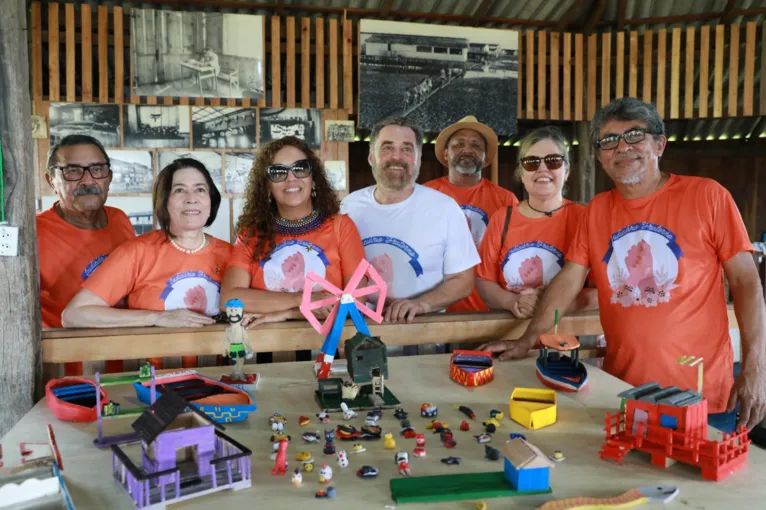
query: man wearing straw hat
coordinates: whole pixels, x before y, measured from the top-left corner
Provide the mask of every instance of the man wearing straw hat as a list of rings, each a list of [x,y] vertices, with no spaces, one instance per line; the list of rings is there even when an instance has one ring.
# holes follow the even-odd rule
[[[482,169],[490,165],[496,156],[498,147],[497,136],[489,126],[479,122],[475,116],[468,116],[444,129],[436,140],[435,153],[439,161],[449,169],[448,176],[429,181],[424,185],[452,197],[459,205],[466,216],[473,239],[477,247],[481,242],[491,216],[499,209],[509,206],[516,207],[518,203],[517,197],[511,192],[482,177]],[[474,288],[469,297],[456,303],[447,309],[448,312],[479,311],[487,311],[487,307]]]

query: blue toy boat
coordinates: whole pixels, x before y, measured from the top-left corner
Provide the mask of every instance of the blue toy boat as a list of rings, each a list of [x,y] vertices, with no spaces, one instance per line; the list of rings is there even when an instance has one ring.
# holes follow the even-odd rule
[[[545,385],[554,389],[569,392],[577,392],[587,385],[588,376],[586,368],[579,360],[579,342],[576,337],[565,335],[548,334],[540,336],[540,353],[536,363],[536,373],[539,380]],[[570,356],[563,355],[563,351],[569,351]]]
[[[191,371],[160,375],[155,378],[156,392],[161,395],[167,389],[171,389],[202,412],[218,423],[227,423],[243,421],[257,408],[255,401],[251,394],[245,390],[201,375]],[[133,382],[138,399],[145,404],[151,405],[151,381]]]

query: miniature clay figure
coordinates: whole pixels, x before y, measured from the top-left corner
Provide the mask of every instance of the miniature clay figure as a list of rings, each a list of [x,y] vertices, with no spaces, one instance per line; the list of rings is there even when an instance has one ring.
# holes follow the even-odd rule
[[[411,469],[409,463],[409,457],[407,452],[400,451],[395,454],[395,463],[397,464],[398,468],[400,474],[407,476],[411,475]]]
[[[425,427],[427,430],[431,430],[434,432],[432,433],[437,433],[441,432],[444,428],[448,428],[450,426],[446,423],[440,422],[441,421],[435,419]]]
[[[278,422],[286,422],[287,420],[279,413],[273,413],[268,419],[268,421],[269,425],[273,425],[273,423]]]
[[[290,435],[282,434],[275,434],[270,437],[271,442],[277,442],[283,440],[288,441],[292,440]]]
[[[348,457],[346,451],[344,450],[340,450],[337,455],[337,462],[339,466],[343,468],[348,467],[349,463]]]
[[[491,423],[488,423],[485,427],[485,432],[489,434],[495,433],[496,431],[497,430],[495,425]]]
[[[426,455],[426,449],[422,447],[415,447],[413,451],[413,455],[416,457],[425,457]]]
[[[323,410],[322,412],[316,414],[317,417],[321,424],[322,423],[329,423],[330,420],[330,416],[327,410]]]
[[[315,495],[316,498],[325,499],[334,499],[336,496],[336,491],[334,487],[329,487],[325,490],[322,490],[318,491]]]
[[[309,452],[304,451],[302,452],[297,452],[296,455],[296,460],[301,462],[307,460],[311,458],[311,453]]]
[[[307,443],[311,443],[318,442],[320,437],[320,433],[321,432],[318,431],[314,432],[307,432],[303,434],[303,440],[307,442]]]
[[[341,390],[341,395],[343,399],[352,400],[356,399],[358,395],[360,390],[360,385],[356,384],[351,381],[344,381]]]
[[[415,436],[416,442],[416,446],[423,447],[425,446],[425,434],[420,433],[422,434],[418,434]]]
[[[335,436],[335,430],[325,430],[325,440],[326,442],[324,446],[323,453],[326,455],[336,455],[336,448],[334,444]]]
[[[244,372],[244,367],[245,359],[251,359],[253,356],[252,348],[248,340],[246,331],[241,322],[243,317],[244,305],[240,299],[231,299],[226,302],[225,307],[226,313],[230,324],[226,329],[222,352],[224,357],[234,361],[234,367],[233,371],[230,375],[231,380],[236,381],[249,381]]]
[[[500,426],[500,424],[498,420],[494,418],[490,418],[489,420],[482,422],[482,425],[486,427],[491,424],[497,428],[501,427]]]
[[[362,444],[356,443],[358,444],[354,444],[352,448],[352,453],[361,453],[366,451],[366,449]]]
[[[370,426],[361,426],[361,433],[360,437],[364,439],[378,439],[381,437],[382,431],[381,427],[375,426],[374,427]]]
[[[313,472],[314,466],[314,459],[309,459],[307,460],[302,462],[303,470],[306,472]]]
[[[501,456],[500,451],[488,445],[485,445],[485,457],[489,459],[490,460],[499,460],[500,456]]]
[[[333,472],[331,467],[325,462],[319,472],[319,482],[325,484],[329,484],[333,476]]]
[[[504,416],[504,413],[498,410],[494,409],[492,410],[491,410],[489,414],[491,418],[493,418],[499,421],[503,420]]]
[[[371,426],[375,426],[377,422],[381,417],[382,416],[382,412],[378,410],[374,410],[376,411],[371,411],[367,413],[366,419],[365,421],[365,425]]]
[[[421,405],[421,409],[420,413],[422,417],[436,417],[438,414],[438,408],[434,404],[428,403],[424,403]]]
[[[460,430],[463,431],[469,431],[470,429],[469,423],[467,421],[463,420],[460,425]]]
[[[441,462],[446,464],[449,465],[459,465],[462,459],[459,457],[450,456],[450,457],[443,458],[442,457]]]
[[[272,423],[272,430],[276,432],[282,433],[284,430],[284,423],[280,421],[281,422],[276,421]]]
[[[391,432],[386,432],[384,436],[384,448],[389,449],[395,449],[396,447],[396,443]]]
[[[476,504],[476,510],[487,510],[487,504],[483,501],[478,501]]]
[[[490,442],[492,438],[493,437],[489,434],[480,434],[482,435],[477,435],[473,436],[476,441],[481,444]]]
[[[400,425],[402,429],[409,428],[413,427],[412,426],[409,420],[405,419],[403,419],[400,421]]]
[[[556,462],[560,462],[566,459],[565,458],[565,457],[561,451],[556,450],[553,455],[549,456],[549,459]]]
[[[374,466],[364,465],[358,470],[356,474],[361,478],[374,478],[378,476],[379,472]]]
[[[474,412],[469,408],[465,406],[454,405],[453,407],[461,412],[465,415],[472,420],[476,418],[476,416]]]
[[[446,448],[454,448],[456,445],[453,435],[450,429],[446,428],[441,431],[440,436],[441,440]]]
[[[287,440],[280,440],[279,443],[279,450],[276,458],[274,467],[272,471],[272,475],[285,475],[287,467],[288,464],[286,455],[288,444]]]
[[[411,439],[413,438],[417,435],[414,429],[410,427],[403,430],[402,429],[401,433],[405,439]]]
[[[311,417],[301,416],[299,418],[299,426],[303,427],[309,425],[311,422]]]
[[[345,402],[341,402],[341,408],[343,412],[343,416],[345,420],[349,420],[352,419],[357,416],[356,412],[348,408],[347,404]]]
[[[518,438],[520,438],[526,441],[526,438],[524,434],[518,433],[510,433],[509,437],[510,437],[511,440]]]
[[[408,418],[408,413],[401,408],[398,408],[394,413],[394,417],[399,420],[404,420]]]
[[[294,473],[292,477],[292,482],[295,487],[300,487],[302,483],[302,475],[299,468],[296,468]]]

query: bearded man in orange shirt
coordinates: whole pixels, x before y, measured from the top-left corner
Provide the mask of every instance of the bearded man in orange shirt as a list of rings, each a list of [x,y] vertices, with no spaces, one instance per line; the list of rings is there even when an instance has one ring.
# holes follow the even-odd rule
[[[600,194],[589,203],[568,252],[564,267],[549,285],[525,334],[518,340],[483,346],[507,359],[524,357],[538,337],[553,327],[555,309],[565,311],[582,288],[590,268],[598,290],[600,317],[607,341],[604,370],[634,386],[652,382],[696,390],[696,372],[675,364],[682,355],[703,357],[705,372],[703,393],[710,413],[732,412],[739,402],[741,409],[737,425],[753,429],[766,415],[766,308],[760,280],[752,254],[753,249],[740,214],[730,193],[712,179],[667,174],[658,167],[667,142],[664,123],[654,106],[630,97],[612,101],[593,118],[589,136],[602,166],[617,188]],[[742,340],[743,370],[735,382],[733,375],[734,356],[730,338],[723,275],[729,282]]]

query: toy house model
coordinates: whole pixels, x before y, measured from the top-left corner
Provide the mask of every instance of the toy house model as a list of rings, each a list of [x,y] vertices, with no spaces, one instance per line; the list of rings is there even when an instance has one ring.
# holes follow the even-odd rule
[[[506,442],[501,451],[504,456],[504,474],[507,481],[518,491],[546,491],[550,489],[549,472],[554,465],[538,448],[521,438],[516,438]]]
[[[385,344],[377,337],[368,336],[362,333],[358,333],[344,343],[344,354],[347,360],[349,374],[353,382],[359,385],[372,384],[372,394],[383,396],[384,390],[384,380],[388,377],[387,362],[387,352]]]
[[[746,428],[731,434],[724,434],[721,441],[708,441],[708,403],[699,393],[674,387],[662,388],[658,383],[649,383],[618,394],[623,399],[621,412],[613,414],[608,413],[606,417],[606,442],[600,452],[600,458],[615,460],[618,464],[631,449],[650,453],[653,466],[667,467],[670,459],[700,467],[703,478],[718,481],[744,466],[747,458],[749,442]]]
[[[140,467],[135,465],[128,455],[118,446],[112,446],[112,466],[114,478],[127,490],[137,508],[164,509],[167,503],[176,502],[227,489],[237,490],[251,487],[251,451],[223,433],[223,427],[193,406],[189,407],[192,412],[186,412],[188,404],[180,395],[168,390],[131,425],[141,439],[142,453]]]

